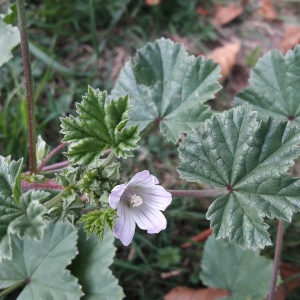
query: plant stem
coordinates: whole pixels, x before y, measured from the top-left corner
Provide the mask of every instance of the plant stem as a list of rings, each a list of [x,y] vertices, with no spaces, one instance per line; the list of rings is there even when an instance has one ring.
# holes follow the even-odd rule
[[[49,165],[45,167],[43,167],[43,171],[47,171],[55,169],[63,168],[69,165],[69,161],[65,160],[67,161],[64,161],[57,163]]]
[[[201,198],[206,197],[211,197],[223,195],[229,192],[228,191],[227,189],[208,189],[206,190],[166,190],[170,193],[171,193],[173,197],[197,197]]]
[[[282,245],[284,229],[284,220],[279,220],[278,225],[277,237],[276,242],[276,246],[275,250],[273,268],[272,275],[269,292],[268,299],[269,300],[273,300],[274,298],[276,285],[280,260],[281,253],[282,249]]]
[[[49,154],[43,161],[40,165],[37,170],[37,174],[39,174],[42,170],[43,168],[50,159],[58,152],[66,146],[69,144],[67,143],[63,143],[58,146],[52,151]]]
[[[47,182],[37,183],[30,183],[26,181],[22,180],[21,182],[22,190],[25,191],[32,189],[40,189],[59,190],[63,190],[64,188],[64,187],[58,184],[54,181],[50,179],[51,180],[45,181]]]
[[[29,168],[30,174],[35,173],[37,168],[36,151],[36,131],[35,118],[34,105],[33,84],[31,66],[31,61],[29,48],[27,28],[25,13],[25,9],[24,0],[18,0],[16,1],[21,42],[21,46],[24,69],[25,82],[26,90],[27,114],[28,118],[28,131],[29,153]]]
[[[62,192],[58,194],[55,197],[43,204],[45,208],[49,209],[48,210],[53,207],[59,202],[62,200]]]
[[[27,283],[27,281],[25,280],[21,280],[23,281],[20,281],[9,287],[0,292],[0,297],[7,295],[15,290],[20,287]]]
[[[103,162],[102,165],[105,166],[109,165],[111,163],[115,160],[115,155],[113,151],[111,151],[109,155],[107,157]]]

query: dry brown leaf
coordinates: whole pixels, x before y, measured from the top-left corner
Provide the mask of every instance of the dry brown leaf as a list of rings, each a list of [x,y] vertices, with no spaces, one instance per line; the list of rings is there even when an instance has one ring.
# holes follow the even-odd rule
[[[208,229],[204,230],[197,235],[192,237],[191,240],[197,242],[205,241],[212,233],[212,230],[211,229]],[[181,245],[182,248],[186,248],[191,246],[191,244],[192,243],[188,242]]]
[[[223,81],[229,74],[236,62],[237,56],[240,50],[241,46],[239,43],[230,43],[220,47],[216,48],[212,53],[207,56],[207,58],[209,58],[220,64],[222,69],[221,74],[222,76],[221,81]]]
[[[145,3],[150,6],[156,5],[160,3],[160,0],[145,0]]]
[[[285,31],[283,40],[278,44],[277,48],[284,54],[289,50],[294,48],[296,45],[300,43],[300,27],[298,26],[294,26],[286,24],[285,27]]]
[[[262,3],[262,5],[259,10],[259,14],[266,19],[271,20],[273,20],[277,18],[277,14],[272,4],[271,0],[263,0]]]
[[[218,25],[222,26],[229,23],[242,14],[243,10],[243,6],[240,4],[236,4],[234,3],[228,6],[223,6],[219,4],[216,4],[215,7],[216,9],[215,14],[213,18],[213,22]]]
[[[224,290],[213,288],[197,289],[199,290],[192,289],[185,287],[180,287],[180,286],[171,290],[164,298],[164,300],[216,300],[222,297],[230,295],[229,294],[229,292]]]
[[[210,10],[203,8],[199,6],[199,7],[196,8],[196,12],[202,16],[206,16],[210,14],[211,13]]]

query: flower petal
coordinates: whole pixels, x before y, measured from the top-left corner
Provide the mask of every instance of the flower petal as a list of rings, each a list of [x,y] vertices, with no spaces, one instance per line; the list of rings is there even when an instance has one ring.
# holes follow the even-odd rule
[[[145,189],[139,189],[138,194],[143,200],[144,204],[154,209],[163,210],[165,210],[167,206],[169,206],[172,200],[172,196],[171,193],[167,192],[163,187],[156,185],[153,186],[144,188]]]
[[[159,182],[157,178],[153,175],[152,174],[154,184],[159,184]]]
[[[139,172],[129,181],[128,186],[150,186],[148,185],[152,186],[154,184],[155,178],[157,181],[156,177],[155,177],[148,172],[150,171],[145,170],[140,172]]]
[[[149,208],[149,207],[145,205],[142,205],[138,207],[134,207],[130,208],[130,210],[131,214],[138,226],[142,229],[147,230],[148,234],[157,233],[166,228],[166,219],[162,213],[158,210]]]
[[[120,239],[123,244],[123,245],[128,246],[131,242],[132,241],[135,230],[136,225],[134,220],[129,209],[124,202],[120,202],[120,205],[118,206],[117,213],[118,217],[115,224],[113,231],[116,238]]]
[[[120,184],[122,185],[118,185],[113,188],[109,197],[109,204],[111,208],[116,209],[117,209],[122,195],[125,190],[127,186],[127,184]]]

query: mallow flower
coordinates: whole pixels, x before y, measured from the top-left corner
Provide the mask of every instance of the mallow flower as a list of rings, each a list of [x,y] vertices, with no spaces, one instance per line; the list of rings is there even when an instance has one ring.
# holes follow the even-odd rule
[[[123,244],[127,246],[131,243],[135,230],[136,224],[142,229],[146,230],[150,234],[157,233],[166,228],[166,219],[162,213],[171,202],[173,196],[162,187],[158,185],[158,179],[146,170],[136,174],[127,184],[122,184],[114,187],[109,198],[109,204],[111,208],[116,209],[118,217],[113,230],[116,238],[120,239]]]

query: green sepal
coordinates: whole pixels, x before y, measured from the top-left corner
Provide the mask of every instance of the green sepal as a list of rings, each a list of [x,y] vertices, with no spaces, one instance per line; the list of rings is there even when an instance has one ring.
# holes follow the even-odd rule
[[[42,136],[39,135],[37,139],[36,147],[36,151],[37,161],[38,165],[40,165],[49,153],[50,151],[50,146],[46,144],[47,143],[43,140]]]

